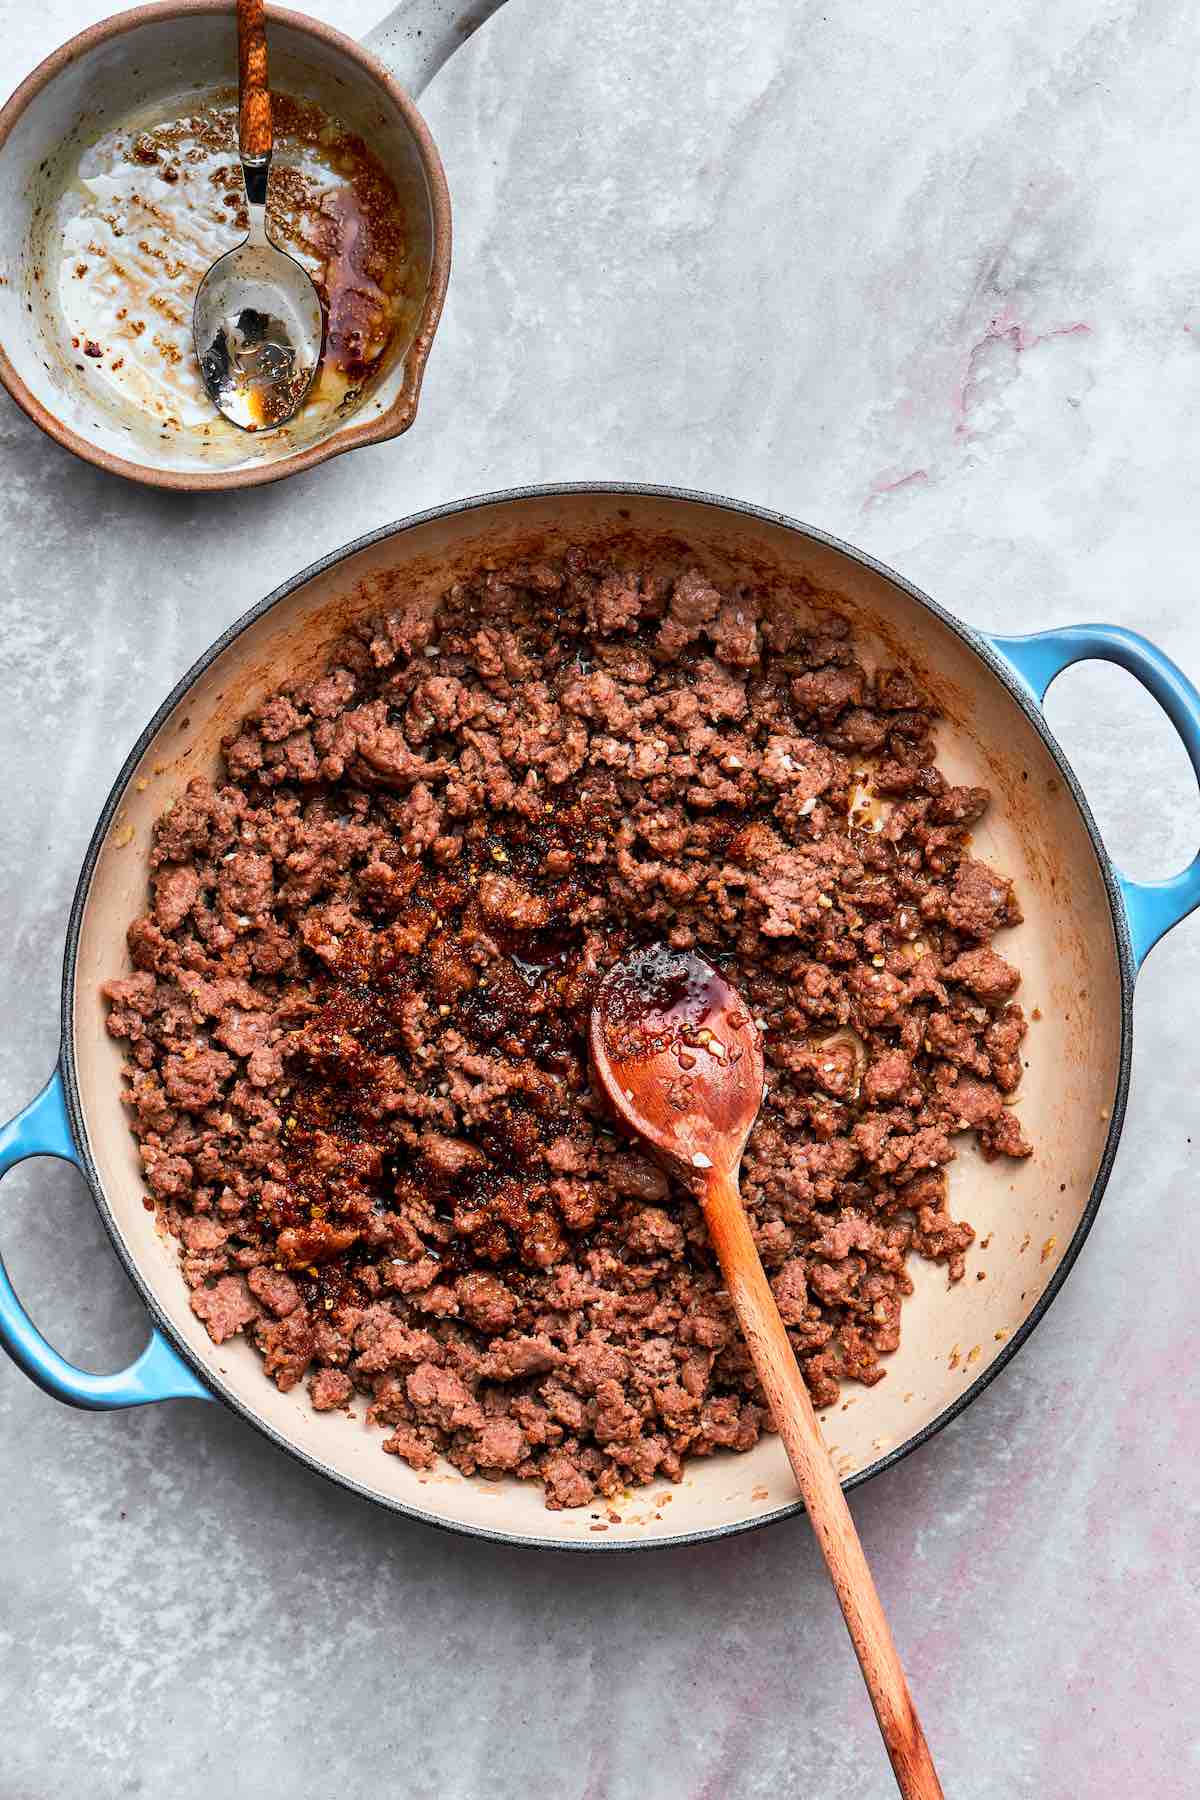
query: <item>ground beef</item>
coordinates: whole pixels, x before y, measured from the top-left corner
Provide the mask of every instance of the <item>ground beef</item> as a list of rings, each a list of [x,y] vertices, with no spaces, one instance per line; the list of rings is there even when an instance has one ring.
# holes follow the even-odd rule
[[[768,1095],[744,1157],[744,1199],[785,1323],[816,1403],[832,1405],[842,1381],[877,1382],[898,1339],[910,1252],[942,1262],[956,1281],[974,1233],[949,1211],[946,1170],[964,1133],[989,1157],[1029,1155],[1013,1106],[1025,1030],[1016,969],[990,942],[1021,918],[1011,881],[970,854],[969,830],[989,805],[986,789],[949,787],[935,765],[934,714],[907,671],[866,667],[836,611],[800,610],[797,598],[576,550],[560,562],[514,565],[450,587],[431,619],[406,606],[356,626],[318,677],[287,682],[226,739],[226,781],[194,780],[156,827],[145,913],[128,930],[132,969],[107,984],[109,1030],[126,1045],[130,1112],[154,1205],[176,1237],[193,1308],[217,1343],[244,1330],[283,1391],[305,1380],[314,1408],[337,1412],[361,1393],[386,1450],[425,1470],[442,1454],[466,1473],[539,1480],[551,1507],[578,1506],[644,1482],[678,1479],[686,1457],[751,1447],[769,1420],[696,1206],[627,1143],[588,1084],[585,1026],[597,981],[627,948],[654,939],[702,951],[731,977],[764,1027]]]

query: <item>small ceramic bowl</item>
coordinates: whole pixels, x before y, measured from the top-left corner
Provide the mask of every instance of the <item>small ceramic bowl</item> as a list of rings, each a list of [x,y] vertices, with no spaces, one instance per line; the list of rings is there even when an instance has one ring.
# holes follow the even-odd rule
[[[444,301],[451,251],[451,203],[438,151],[412,98],[377,57],[334,29],[297,13],[267,7],[271,83],[276,91],[316,105],[366,145],[394,187],[406,228],[395,279],[403,296],[392,338],[369,379],[340,396],[337,405],[305,409],[291,427],[257,435],[165,418],[114,394],[115,383],[99,358],[117,353],[72,329],[65,302],[71,271],[63,255],[63,204],[79,187],[81,162],[113,131],[130,129],[180,103],[185,109],[236,83],[236,26],[233,0],[165,0],[118,15],[76,36],[33,71],[0,113],[0,379],[26,414],[59,443],[101,468],[153,485],[181,490],[243,487],[281,478],[346,450],[399,435],[415,420],[422,376]],[[390,20],[380,33],[380,48],[416,82],[432,73],[429,59],[405,58],[404,40]],[[190,267],[177,286],[170,357],[187,364],[184,316],[190,322]],[[166,202],[168,191],[148,168],[145,193]],[[144,305],[149,331],[165,328]],[[109,256],[104,279],[112,283],[115,256]],[[141,253],[162,256],[158,243]],[[131,233],[129,257],[139,254]]]

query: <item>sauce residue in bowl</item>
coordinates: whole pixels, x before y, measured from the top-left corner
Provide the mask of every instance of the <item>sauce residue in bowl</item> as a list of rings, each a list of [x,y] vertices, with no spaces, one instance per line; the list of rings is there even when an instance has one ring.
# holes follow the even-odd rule
[[[51,237],[58,260],[55,294],[60,355],[69,370],[86,380],[93,397],[120,415],[134,414],[164,436],[180,433],[218,447],[230,439],[244,452],[246,439],[216,413],[204,389],[192,342],[192,307],[200,279],[214,260],[241,241],[248,227],[236,138],[236,94],[228,89],[165,104],[106,133],[84,151],[55,208]],[[401,204],[391,179],[367,146],[314,103],[274,94],[275,150],[268,199],[268,230],[275,241],[303,264],[317,284],[327,321],[325,359],[297,420],[306,440],[351,408],[387,360],[391,344],[409,329],[420,296]]]

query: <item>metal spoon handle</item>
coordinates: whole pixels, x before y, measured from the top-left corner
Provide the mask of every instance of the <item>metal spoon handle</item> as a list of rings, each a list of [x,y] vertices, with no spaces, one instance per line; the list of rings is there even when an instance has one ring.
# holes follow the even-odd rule
[[[265,234],[266,191],[273,143],[271,101],[268,80],[268,59],[263,0],[236,0],[239,49],[239,149],[245,180],[250,216],[250,240],[261,240]]]
[[[900,1792],[908,1800],[943,1800],[943,1794],[887,1620],[849,1510],[760,1259],[734,1176],[714,1167],[701,1198],[710,1240],[717,1254],[741,1327],[829,1571],[872,1701]]]

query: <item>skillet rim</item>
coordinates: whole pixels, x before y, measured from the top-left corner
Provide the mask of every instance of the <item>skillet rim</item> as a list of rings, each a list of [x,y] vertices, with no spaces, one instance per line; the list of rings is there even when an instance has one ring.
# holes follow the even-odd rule
[[[315,560],[230,624],[184,674],[156,710],[122,764],[99,815],[84,856],[69,915],[64,951],[59,1062],[67,1110],[80,1168],[118,1258],[147,1309],[153,1325],[212,1394],[276,1446],[334,1485],[389,1511],[453,1534],[525,1549],[561,1552],[638,1553],[692,1545],[757,1530],[805,1512],[799,1499],[753,1518],[642,1541],[592,1538],[573,1543],[473,1525],[443,1517],[368,1487],[303,1449],[239,1399],[176,1332],[135,1260],[127,1253],[92,1156],[81,1105],[75,1061],[73,1003],[80,931],[100,850],[134,771],[159,729],[204,672],[248,628],[307,583],[362,550],[438,519],[512,503],[581,495],[665,499],[754,519],[796,533],[843,555],[890,582],[962,640],[1015,701],[1053,757],[1084,822],[1109,901],[1121,990],[1118,1078],[1102,1155],[1086,1206],[1059,1263],[1036,1305],[986,1369],[929,1423],[842,1483],[847,1493],[892,1468],[954,1422],[1010,1363],[1044,1318],[1075,1263],[1092,1228],[1111,1174],[1125,1117],[1131,1076],[1133,994],[1137,971],[1127,917],[1117,877],[1082,788],[1036,700],[1011,665],[984,635],[962,622],[890,566],[833,535],[777,511],[716,494],[669,485],[625,482],[575,482],[525,485],[472,496],[418,512],[364,534]]]

